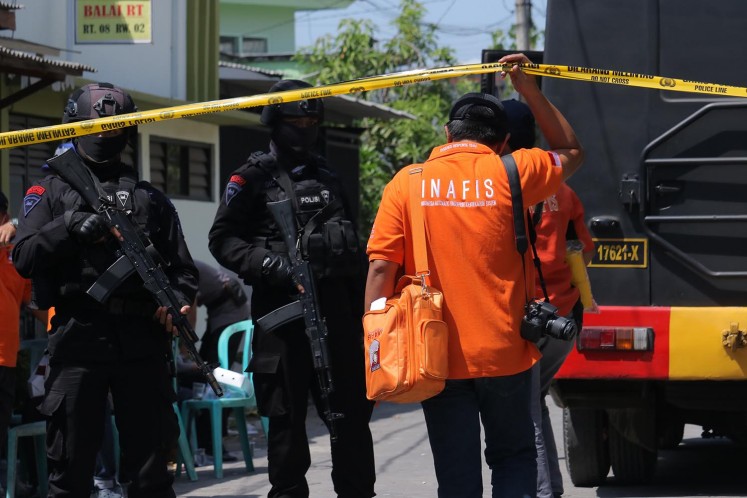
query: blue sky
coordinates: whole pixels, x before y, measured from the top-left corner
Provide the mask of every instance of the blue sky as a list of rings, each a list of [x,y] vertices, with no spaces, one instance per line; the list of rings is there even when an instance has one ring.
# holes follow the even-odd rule
[[[515,0],[419,0],[427,12],[424,20],[439,25],[439,45],[450,46],[455,52],[459,63],[468,63],[479,62],[482,48],[487,48],[491,41],[490,33],[498,29],[507,31],[515,21]],[[346,8],[317,11],[301,11],[296,14],[296,24],[295,31],[297,48],[312,45],[317,37],[336,33],[339,22],[345,18],[369,18],[377,25],[377,33],[381,39],[389,39],[395,34],[391,23],[399,12],[399,0],[356,0]],[[535,24],[544,29],[544,18],[547,0],[532,0],[532,18]]]

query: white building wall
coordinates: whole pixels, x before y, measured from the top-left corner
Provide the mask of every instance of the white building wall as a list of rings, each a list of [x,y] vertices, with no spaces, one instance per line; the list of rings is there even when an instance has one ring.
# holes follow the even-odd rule
[[[22,2],[23,8],[15,10],[16,22],[16,31],[12,33],[12,37],[58,48],[67,48],[68,11],[71,4],[67,1],[30,0]],[[71,54],[63,52],[58,58],[68,60],[75,60],[70,58]],[[3,33],[5,37],[11,33]]]
[[[295,52],[295,29],[294,14],[297,9],[266,6],[252,6],[220,3],[220,28],[221,36],[241,36],[261,38],[267,38],[267,52],[273,54]]]
[[[86,78],[110,82],[122,87],[164,97],[182,100],[186,99],[186,2],[178,0],[155,0],[151,1],[152,19],[152,42],[145,44],[75,44],[75,37],[75,0],[24,0],[22,9],[16,11],[17,28],[14,37],[64,49],[59,58],[92,66],[97,69],[97,73],[86,73]]]

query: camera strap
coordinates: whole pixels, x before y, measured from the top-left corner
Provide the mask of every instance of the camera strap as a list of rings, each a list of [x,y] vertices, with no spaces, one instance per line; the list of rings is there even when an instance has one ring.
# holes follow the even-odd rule
[[[533,261],[538,273],[540,284],[546,301],[549,302],[549,299],[541,268],[541,263],[535,246],[536,236],[535,225],[539,223],[541,217],[543,206],[542,201],[535,206],[533,217],[527,209],[527,218],[528,223],[525,225],[524,207],[520,179],[517,166],[511,154],[507,154],[501,157],[502,161],[507,173],[511,193],[515,235],[517,251],[522,255],[522,265],[524,272],[525,282],[526,280],[526,271],[524,255],[530,245],[532,249]],[[525,299],[529,303],[529,297],[525,287]],[[529,229],[529,236],[527,237],[527,224]]]

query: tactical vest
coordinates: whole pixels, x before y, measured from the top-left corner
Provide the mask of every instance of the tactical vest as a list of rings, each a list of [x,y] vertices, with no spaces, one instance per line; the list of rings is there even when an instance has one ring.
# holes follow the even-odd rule
[[[52,290],[51,302],[44,302],[45,307],[53,305],[60,298],[64,301],[80,301],[81,296],[107,269],[115,260],[118,248],[117,242],[112,240],[102,244],[96,244],[83,247],[80,258],[66,268],[60,270]],[[151,199],[145,190],[136,188],[136,181],[130,176],[124,175],[118,180],[103,182],[102,186],[110,202],[120,209],[132,212],[133,222],[142,228],[145,236],[149,236],[152,230],[159,228],[148,224],[156,222],[149,220]],[[64,196],[61,200],[63,211],[92,211],[77,193]],[[144,302],[150,303],[152,299],[147,295],[143,296],[142,283],[138,282],[128,282],[129,285],[120,285],[114,293],[118,295],[136,295]],[[87,299],[81,303],[90,303]]]
[[[300,249],[303,259],[309,262],[316,278],[333,277],[348,277],[357,275],[360,270],[360,249],[354,223],[347,217],[337,183],[329,173],[320,168],[317,177],[293,181],[285,170],[278,166],[276,156],[259,152],[251,155],[247,164],[258,166],[275,180],[275,186],[264,190],[269,203],[290,198],[294,206],[300,237]],[[268,247],[274,247],[278,242],[282,243],[279,237],[268,240]]]

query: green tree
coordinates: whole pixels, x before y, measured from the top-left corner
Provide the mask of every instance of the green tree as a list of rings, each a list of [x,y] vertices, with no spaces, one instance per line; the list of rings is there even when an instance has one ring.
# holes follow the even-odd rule
[[[404,166],[424,161],[433,147],[444,142],[443,128],[451,104],[458,95],[467,91],[478,91],[479,83],[475,80],[457,80],[449,79],[360,93],[360,98],[383,104],[412,115],[414,119],[377,120],[365,119],[359,124],[366,130],[362,137],[360,163],[360,226],[362,236],[367,236],[376,213],[383,188],[395,173]],[[318,39],[312,47],[302,49],[295,58],[308,73],[312,74],[317,85],[328,84],[364,77],[413,69],[449,66],[456,64],[452,50],[438,45],[436,37],[437,26],[423,22],[425,10],[418,0],[401,0],[399,16],[393,22],[398,32],[391,40],[377,40],[374,34],[374,25],[368,20],[345,19],[340,22],[337,36],[328,35]]]

